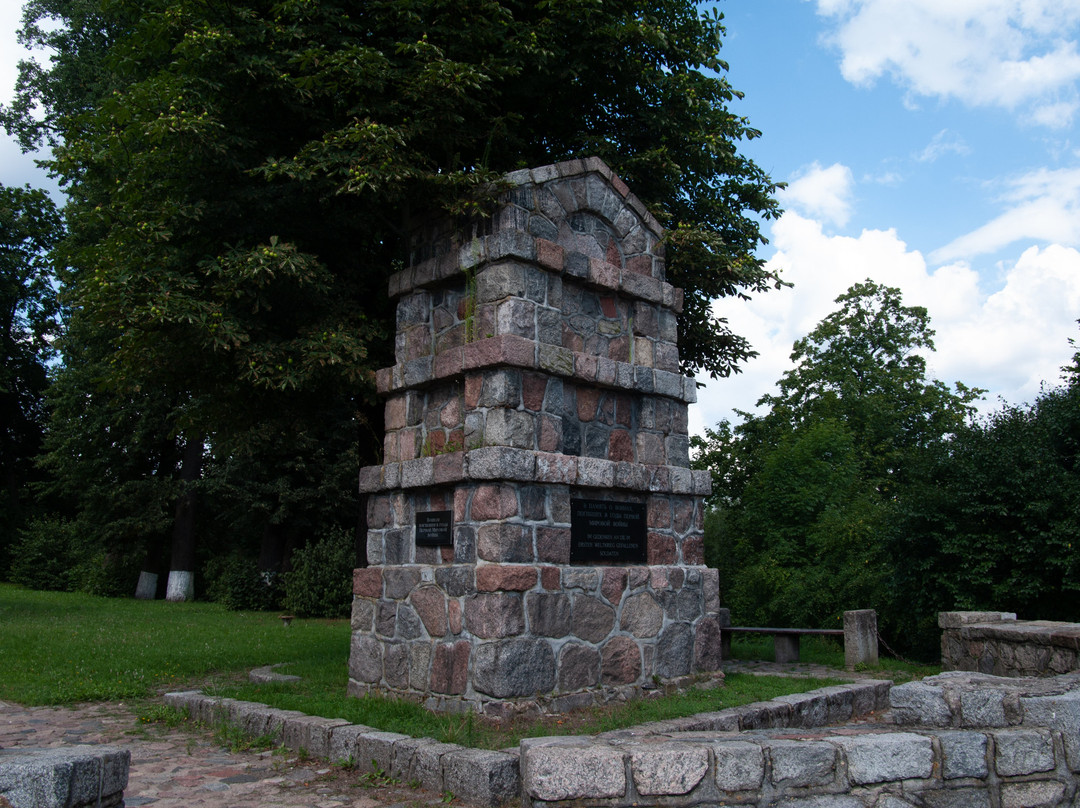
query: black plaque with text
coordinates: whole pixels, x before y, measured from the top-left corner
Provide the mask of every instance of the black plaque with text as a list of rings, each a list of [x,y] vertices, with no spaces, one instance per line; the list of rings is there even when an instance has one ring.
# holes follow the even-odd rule
[[[416,524],[415,543],[419,546],[453,546],[452,527],[452,511],[433,511],[431,512],[421,512],[416,514]]]
[[[589,562],[601,562],[634,564],[647,562],[646,506],[641,503],[620,502],[597,500],[571,500],[571,536],[570,563]]]

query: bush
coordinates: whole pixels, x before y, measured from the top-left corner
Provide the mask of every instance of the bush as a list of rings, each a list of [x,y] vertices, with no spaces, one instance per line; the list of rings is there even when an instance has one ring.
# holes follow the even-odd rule
[[[38,590],[70,591],[77,532],[75,523],[55,517],[32,520],[20,531],[18,540],[11,549],[10,581]]]
[[[350,614],[352,599],[352,572],[355,566],[355,548],[352,536],[347,531],[335,528],[318,540],[295,552],[292,557],[292,571],[284,574],[284,608],[299,616],[316,617],[346,617]]]
[[[140,570],[142,553],[109,553],[88,549],[84,552],[75,551],[74,556],[78,560],[71,569],[69,576],[69,590],[105,597],[129,597],[134,594]]]
[[[234,611],[272,611],[280,608],[282,593],[279,574],[262,571],[254,560],[236,554],[212,559],[206,566],[207,593],[209,598]]]

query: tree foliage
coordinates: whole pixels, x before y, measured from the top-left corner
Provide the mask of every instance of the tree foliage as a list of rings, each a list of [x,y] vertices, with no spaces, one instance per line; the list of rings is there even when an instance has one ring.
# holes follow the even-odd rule
[[[1080,454],[1080,380],[1075,375],[1076,359],[1063,387],[1043,391],[1031,405],[1008,405],[959,431],[954,438],[931,454],[923,484],[913,487],[902,508],[894,553],[898,584],[913,609],[924,620],[941,610],[954,609],[1013,611],[1025,618],[1075,620],[1080,604]]]
[[[244,535],[301,536],[353,521],[356,463],[374,461],[381,423],[373,406],[371,371],[392,362],[393,311],[385,293],[387,275],[405,255],[409,228],[425,213],[481,216],[504,171],[592,154],[605,158],[669,229],[669,274],[687,293],[686,313],[680,324],[685,367],[727,375],[753,351],[709,312],[713,297],[763,291],[778,282],[752,253],[763,241],[759,222],[778,213],[771,180],[737,148],[758,133],[728,108],[739,95],[723,77],[721,17],[701,15],[689,0],[363,0],[253,0],[212,4],[189,0],[30,0],[25,10],[24,41],[54,49],[49,66],[23,64],[15,101],[0,116],[27,146],[44,141],[54,147],[50,166],[65,185],[70,233],[61,248],[64,293],[73,308],[58,408],[63,414],[48,461],[85,510],[87,497],[104,503],[107,486],[129,486],[153,499],[152,519],[129,535],[156,536],[168,501],[199,491],[199,533],[220,532],[242,523]],[[102,426],[139,420],[130,440],[113,427],[107,467],[70,451],[80,436],[94,443]],[[202,480],[184,482],[177,447],[204,445]]]
[[[0,476],[3,488],[0,498],[0,558],[1,563],[7,540],[23,520],[29,494],[27,484],[36,477],[33,461],[39,450],[47,416],[43,400],[47,380],[48,364],[55,354],[52,342],[59,330],[60,309],[55,286],[55,274],[48,254],[62,234],[62,224],[55,206],[44,192],[25,188],[11,188],[0,185],[0,360]]]
[[[898,507],[911,483],[926,473],[922,454],[960,430],[972,412],[971,403],[981,392],[957,384],[954,389],[926,377],[925,351],[934,349],[927,310],[903,305],[899,290],[868,281],[855,285],[835,300],[841,307],[823,319],[809,335],[795,343],[791,359],[797,364],[778,383],[778,393],[763,396],[758,404],[770,408],[761,416],[746,415],[735,428],[725,422],[699,442],[698,463],[714,471],[714,525],[707,533],[709,559],[722,570],[722,592],[740,622],[833,627],[845,609],[876,608],[887,626],[896,616],[890,551]]]

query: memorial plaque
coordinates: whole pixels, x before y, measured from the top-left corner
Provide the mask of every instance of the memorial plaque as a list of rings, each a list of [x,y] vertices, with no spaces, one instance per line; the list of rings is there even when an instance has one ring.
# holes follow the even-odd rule
[[[453,546],[452,527],[452,511],[445,511],[419,512],[416,514],[415,543],[419,546]]]
[[[587,562],[601,562],[634,564],[647,562],[646,506],[640,503],[593,500],[571,500],[571,538],[570,563]]]

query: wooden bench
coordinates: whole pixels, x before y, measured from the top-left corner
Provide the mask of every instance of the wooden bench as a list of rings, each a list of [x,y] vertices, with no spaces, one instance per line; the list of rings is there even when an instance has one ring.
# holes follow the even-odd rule
[[[844,630],[836,629],[812,629],[727,626],[721,628],[721,659],[729,659],[731,655],[731,634],[736,633],[748,633],[773,635],[774,641],[775,662],[780,663],[798,662],[800,654],[800,639],[804,636],[844,636]]]

